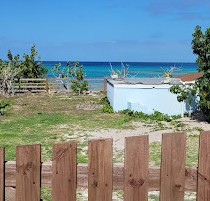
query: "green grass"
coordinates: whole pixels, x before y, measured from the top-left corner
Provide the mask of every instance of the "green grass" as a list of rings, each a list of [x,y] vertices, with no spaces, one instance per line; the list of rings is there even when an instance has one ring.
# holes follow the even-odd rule
[[[159,166],[161,162],[161,146],[160,142],[153,142],[152,144],[151,142],[149,149],[150,147],[150,163],[151,165],[155,165]]]
[[[129,122],[126,116],[115,114],[101,114],[96,111],[80,110],[75,109],[77,104],[98,104],[103,94],[99,93],[96,97],[84,95],[78,96],[73,95],[67,96],[32,95],[28,95],[18,96],[11,98],[13,105],[13,109],[11,109],[4,115],[0,117],[0,145],[6,147],[6,160],[15,160],[15,147],[18,145],[31,144],[35,144],[39,143],[42,144],[42,160],[47,161],[51,160],[51,145],[57,141],[65,141],[66,139],[65,134],[70,138],[76,132],[89,130],[114,128],[119,129],[133,128],[127,123]],[[81,142],[79,138],[74,138],[71,140],[78,140],[78,162],[87,162],[87,155],[81,155],[82,149],[87,146],[88,138]],[[66,128],[60,128],[60,125],[66,125]]]

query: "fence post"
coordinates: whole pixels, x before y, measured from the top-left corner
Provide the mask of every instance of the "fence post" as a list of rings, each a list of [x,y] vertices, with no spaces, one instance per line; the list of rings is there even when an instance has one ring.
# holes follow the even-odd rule
[[[29,145],[25,146],[17,146],[16,151],[16,201],[40,201],[40,197],[41,191],[40,192],[41,180],[41,145]]]
[[[46,92],[48,93],[49,92],[48,79],[48,75],[46,75]]]
[[[112,186],[113,188],[112,177],[113,174],[112,169],[112,139],[103,139],[99,140],[92,140],[88,142],[88,168],[89,166],[88,175],[88,201],[112,201]]]
[[[198,182],[197,197],[197,201],[208,201],[210,197],[210,161],[209,157],[210,149],[210,131],[204,131],[200,133],[199,151],[199,155],[198,174]]]
[[[184,200],[185,184],[185,172],[186,150],[186,133],[182,133],[179,132],[175,133],[171,133],[163,134],[162,137],[162,143],[161,164],[161,172],[160,177],[161,175],[160,197],[160,201],[182,201]]]
[[[147,201],[148,199],[148,188],[149,166],[149,138],[146,134],[145,136],[127,137],[125,141],[125,163],[124,169],[125,173],[124,186],[124,200],[127,201]]]
[[[5,152],[4,147],[0,147],[0,201],[4,201],[5,199],[5,178],[4,180],[5,176],[5,162],[4,164],[5,160],[5,154],[4,154]]]
[[[76,201],[76,197],[77,175],[77,143],[75,142],[72,142],[68,143],[57,143],[53,145],[52,169],[52,201]]]
[[[104,76],[104,92],[106,92],[106,84],[107,80],[106,76]]]

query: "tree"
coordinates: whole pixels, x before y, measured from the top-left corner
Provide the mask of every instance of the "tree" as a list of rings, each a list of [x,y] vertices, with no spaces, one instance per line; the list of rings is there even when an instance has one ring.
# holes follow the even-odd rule
[[[26,78],[39,78],[44,76],[48,71],[48,69],[46,69],[41,61],[40,62],[41,58],[42,57],[38,57],[38,61],[36,63],[35,59],[38,54],[35,49],[35,45],[34,44],[31,48],[31,55],[25,54],[23,55],[24,61],[21,61],[21,67],[22,65],[21,72],[21,77]]]
[[[2,61],[0,58],[0,87],[3,96],[8,96],[13,94],[13,86],[12,82],[13,83],[16,77],[17,79],[20,75],[21,69],[20,71],[21,67],[19,60],[19,55],[16,55],[13,59],[13,57],[10,50],[8,52],[8,61]]]
[[[205,119],[210,122],[210,28],[207,28],[205,34],[201,32],[201,27],[198,26],[197,25],[193,34],[192,46],[193,52],[194,54],[198,55],[196,61],[198,64],[198,68],[197,66],[198,72],[203,72],[203,77],[199,78],[195,83],[195,84],[179,86],[172,86],[170,89],[171,92],[178,95],[176,99],[180,102],[186,100],[190,103],[192,99],[192,97],[196,95],[196,94],[200,97],[199,106],[199,107],[203,114]]]
[[[204,73],[203,77],[202,78],[197,80],[196,85],[198,89],[198,94],[200,98],[199,106],[205,117],[209,122],[210,120],[210,28],[207,28],[206,32],[202,34],[201,28],[200,26],[196,26],[195,31],[193,34],[192,46],[193,52],[194,54],[198,55],[198,57],[196,61],[198,64],[198,71]]]
[[[8,62],[0,62],[0,87],[3,96],[8,96],[13,94],[13,86],[12,84],[15,78],[18,74],[20,72],[15,63],[11,61],[6,61]]]
[[[73,67],[71,67],[70,72],[70,74],[72,77],[73,78],[71,88],[74,92],[83,93],[83,92],[88,90],[88,82],[85,80],[84,79],[85,76],[82,69],[83,69],[83,65],[79,65],[79,62],[77,61],[75,62]]]
[[[7,53],[8,61],[2,61],[0,58],[0,88],[2,92],[2,95],[7,96],[13,94],[13,86],[12,86],[15,79],[18,81],[22,78],[38,78],[44,76],[48,71],[48,69],[44,68],[43,64],[40,61],[40,56],[37,63],[35,59],[38,53],[37,53],[35,49],[35,45],[33,45],[31,49],[31,55],[24,54],[23,58],[26,60],[22,61],[19,61],[20,57],[20,55],[19,54],[15,56],[12,55],[11,50],[8,50],[8,55]]]
[[[58,78],[63,78],[72,79],[71,82],[63,80],[58,80],[61,82],[62,82],[64,88],[68,90],[71,88],[73,91],[79,94],[84,92],[88,90],[88,83],[85,79],[84,81],[85,75],[83,72],[83,65],[79,65],[79,63],[77,60],[73,65],[72,67],[69,61],[66,66],[62,68],[61,63],[58,64],[51,69],[53,73],[54,72],[55,72],[54,76]]]

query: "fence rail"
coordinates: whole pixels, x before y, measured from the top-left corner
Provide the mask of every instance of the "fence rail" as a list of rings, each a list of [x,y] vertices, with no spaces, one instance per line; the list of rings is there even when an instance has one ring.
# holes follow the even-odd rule
[[[210,131],[205,131],[200,133],[199,160],[198,168],[185,167],[186,153],[186,133],[175,133],[163,134],[162,139],[161,167],[149,166],[149,140],[148,136],[141,136],[129,137],[125,139],[125,160],[124,164],[112,164],[112,139],[102,139],[89,141],[88,146],[88,164],[77,164],[77,142],[57,143],[52,146],[52,162],[47,162],[41,163],[41,145],[34,145],[18,146],[16,149],[16,161],[4,162],[4,147],[0,147],[0,201],[5,200],[5,188],[12,187],[16,187],[16,200],[27,201],[40,201],[40,187],[48,187],[52,188],[52,201],[76,201],[76,189],[81,187],[88,188],[88,201],[112,201],[112,189],[120,189],[124,190],[124,201],[144,201],[148,200],[148,191],[160,191],[160,201],[184,201],[184,194],[186,191],[197,192],[197,201],[209,201],[210,189],[210,161],[209,157],[210,149]]]
[[[28,78],[20,79],[20,81],[15,81],[13,84],[13,88],[15,92],[16,93],[20,93],[29,91],[32,92],[57,92],[62,90],[63,91],[69,91],[70,89],[65,88],[64,84],[65,86],[67,83],[70,87],[72,79],[68,79],[64,78],[63,79],[59,78],[48,78],[48,76],[45,77],[47,78]],[[88,89],[91,91],[106,91],[106,77],[103,78],[105,79],[94,78],[96,79],[84,79],[88,81]]]

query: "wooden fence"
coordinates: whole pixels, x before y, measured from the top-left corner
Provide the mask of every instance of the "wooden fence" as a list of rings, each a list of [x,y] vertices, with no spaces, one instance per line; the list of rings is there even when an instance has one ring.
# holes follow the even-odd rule
[[[160,191],[160,201],[183,201],[185,191],[197,192],[197,201],[210,201],[210,131],[201,132],[199,150],[199,161],[198,168],[185,167],[186,151],[186,133],[175,133],[163,134],[162,139],[161,167],[149,166],[149,137],[145,136],[129,137],[125,139],[125,160],[124,164],[112,164],[112,139],[102,139],[89,141],[88,146],[88,164],[77,164],[77,142],[61,143],[57,143],[52,146],[52,162],[47,162],[41,163],[41,145],[18,146],[16,149],[16,162],[4,162],[4,148],[0,146],[0,201],[4,201],[5,187],[16,187],[16,201],[40,201],[40,187],[52,187],[52,201],[76,201],[76,189],[80,187],[88,188],[88,201],[112,201],[112,189],[124,189],[124,201],[144,201],[148,200],[148,191]]]
[[[64,79],[52,78],[48,78],[48,76],[45,77],[47,78],[28,78],[20,79],[20,82],[15,82],[13,83],[13,87],[15,92],[18,93],[28,92],[28,91],[37,93],[42,92],[57,92],[63,90],[61,91],[66,91],[70,90],[66,88],[67,85],[71,86],[71,80],[73,79],[68,79],[62,78]],[[88,89],[91,91],[106,91],[106,77],[103,78],[105,79],[94,78],[96,79],[84,79],[88,81]]]

